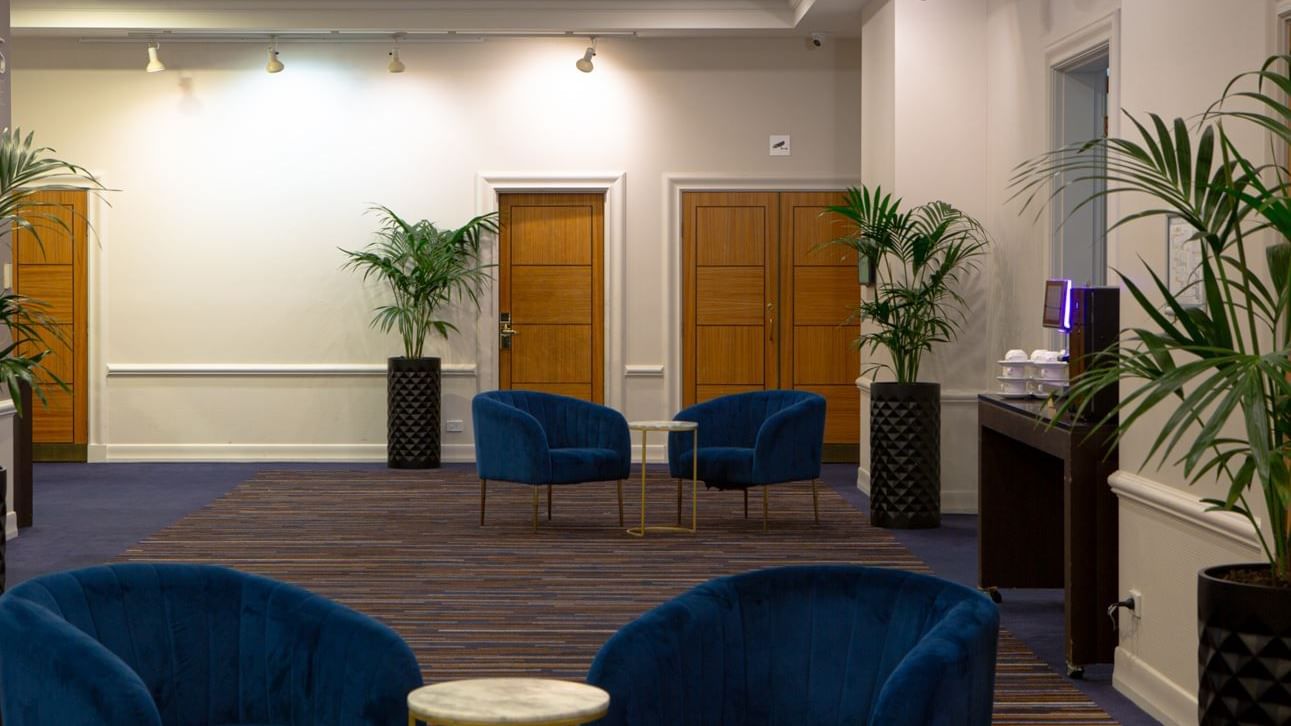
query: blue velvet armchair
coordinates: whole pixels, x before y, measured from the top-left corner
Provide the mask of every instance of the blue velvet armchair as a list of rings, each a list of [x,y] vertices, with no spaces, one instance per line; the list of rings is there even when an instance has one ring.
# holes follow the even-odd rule
[[[547,519],[551,519],[553,485],[617,480],[619,523],[623,524],[622,480],[630,474],[630,439],[626,420],[620,413],[610,408],[570,397],[531,391],[506,390],[476,394],[472,404],[477,469],[481,482],[480,524],[484,527],[487,481],[494,480],[531,485],[533,489],[533,528],[538,528],[539,487],[547,486]]]
[[[743,490],[745,518],[748,514],[748,488],[763,486],[763,528],[767,526],[768,512],[767,485],[811,480],[814,517],[819,522],[817,483],[821,468],[826,408],[825,398],[813,393],[789,390],[767,390],[719,397],[684,409],[675,416],[675,420],[697,422],[699,426],[698,478],[709,488]],[[669,436],[669,462],[671,475],[679,480],[691,477],[695,457],[691,434],[674,434]]]
[[[834,565],[775,568],[712,580],[647,613],[614,634],[597,654],[586,680],[610,693],[610,709],[601,726],[768,726],[779,723],[806,726],[985,726],[991,722],[998,628],[998,608],[980,593],[942,579],[896,570]]]
[[[402,726],[407,720],[406,694],[423,683],[413,652],[393,630],[375,620],[294,586],[216,566],[172,564],[118,564],[52,574],[26,581],[0,598],[0,708],[5,726],[207,726],[242,724],[293,726]]]

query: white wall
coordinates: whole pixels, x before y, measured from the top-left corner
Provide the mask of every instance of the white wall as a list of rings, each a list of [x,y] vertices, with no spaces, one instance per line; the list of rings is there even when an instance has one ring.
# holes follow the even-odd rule
[[[1112,103],[1134,112],[1190,117],[1204,110],[1233,75],[1256,67],[1277,48],[1278,24],[1270,1],[1215,2],[1211,0],[988,0],[980,26],[941,4],[891,0],[897,10],[894,32],[899,55],[912,63],[942,63],[946,88],[959,94],[925,110],[922,115],[956,119],[967,103],[967,125],[982,129],[986,155],[944,156],[941,169],[928,157],[905,164],[898,143],[894,174],[899,192],[908,166],[916,173],[963,180],[983,171],[983,219],[997,244],[986,275],[989,285],[975,314],[985,321],[979,350],[967,347],[968,360],[984,361],[976,379],[982,387],[993,385],[993,355],[1013,347],[1028,349],[1048,345],[1047,336],[1039,324],[1040,282],[1049,269],[1049,236],[1045,224],[1009,200],[1008,181],[1015,166],[1049,148],[1049,68],[1055,59],[1101,37],[1112,42]],[[1116,655],[1115,684],[1151,713],[1167,723],[1196,723],[1196,572],[1215,563],[1258,559],[1249,527],[1229,516],[1206,513],[1198,498],[1218,491],[1214,481],[1189,488],[1178,470],[1141,467],[1161,419],[1145,420],[1123,443],[1120,453],[1122,467],[1111,483],[1120,497],[1120,587],[1142,592],[1142,619],[1121,615],[1121,642]],[[1111,264],[1136,276],[1144,275],[1140,257],[1159,269],[1164,263],[1164,220],[1157,219],[1129,225],[1112,238],[1109,249]],[[984,35],[985,47],[984,76],[946,63],[937,50],[901,55],[907,27],[911,43],[946,41],[944,23]],[[1128,197],[1109,204],[1109,217],[1114,219],[1142,208]],[[1146,323],[1131,300],[1124,300],[1122,326]],[[1257,159],[1262,154],[1255,135],[1243,130],[1238,139]],[[963,89],[970,84],[988,113],[984,127],[976,126],[977,101]],[[963,38],[961,51],[972,59],[975,43]],[[905,2],[913,6],[908,27],[901,24]],[[1112,133],[1131,128],[1112,117]],[[898,95],[905,90],[897,61]],[[937,6],[945,16],[922,12]]]
[[[482,172],[515,171],[541,176],[591,171],[626,173],[624,364],[663,367],[669,346],[667,252],[665,174],[812,179],[853,178],[859,166],[859,43],[838,39],[822,50],[808,50],[801,39],[602,39],[594,74],[572,68],[583,47],[580,40],[491,40],[479,44],[408,45],[401,51],[408,73],[385,74],[385,48],[353,45],[283,45],[284,74],[264,74],[264,49],[256,46],[169,44],[161,49],[170,73],[145,74],[143,47],[22,38],[14,83],[17,122],[118,189],[99,219],[92,362],[101,394],[92,401],[92,453],[109,458],[382,458],[384,449],[384,380],[343,366],[382,364],[398,343],[367,328],[369,309],[379,296],[341,268],[337,246],[357,247],[369,241],[374,221],[362,213],[369,203],[384,203],[404,214],[457,225],[477,212],[477,178]],[[466,432],[444,435],[446,458],[470,458],[469,396],[476,390],[474,312],[463,311],[461,336],[432,347],[458,374],[447,379],[444,419],[466,419]],[[620,378],[629,417],[664,418],[680,373],[667,365],[661,374]],[[768,157],[767,135],[792,133],[793,157]],[[324,365],[333,375],[266,370],[264,364]]]

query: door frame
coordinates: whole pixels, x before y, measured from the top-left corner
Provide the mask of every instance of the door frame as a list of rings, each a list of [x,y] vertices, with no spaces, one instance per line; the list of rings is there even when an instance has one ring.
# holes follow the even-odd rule
[[[604,193],[604,257],[603,376],[605,405],[621,410],[624,406],[624,386],[625,332],[627,317],[624,280],[626,273],[626,171],[579,173],[509,172],[480,172],[477,177],[476,214],[484,214],[499,211],[498,194],[507,193]],[[481,298],[481,309],[476,324],[476,375],[477,391],[495,390],[499,384],[497,341],[499,303],[497,285],[491,283],[489,293]],[[489,235],[481,249],[481,261],[487,264],[498,262],[498,235]]]
[[[664,228],[665,242],[663,246],[665,280],[661,310],[666,310],[663,346],[665,361],[665,387],[669,416],[680,410],[683,397],[682,338],[684,334],[683,307],[683,273],[682,234],[683,216],[682,195],[686,192],[774,192],[835,191],[862,184],[858,176],[799,176],[781,177],[760,175],[665,173],[663,178],[666,219]]]

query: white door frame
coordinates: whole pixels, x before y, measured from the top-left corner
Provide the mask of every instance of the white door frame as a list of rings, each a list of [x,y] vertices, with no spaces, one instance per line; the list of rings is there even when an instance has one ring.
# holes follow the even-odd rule
[[[504,193],[604,193],[604,329],[604,399],[607,406],[622,410],[624,405],[623,388],[625,347],[626,303],[624,282],[626,258],[626,171],[577,173],[512,172],[480,172],[477,178],[476,214],[484,214],[498,211],[498,195]],[[495,390],[498,386],[498,369],[497,338],[499,305],[497,285],[493,284],[483,300],[476,327],[477,391]],[[485,264],[496,264],[498,257],[498,240],[494,235],[483,247],[481,257]]]

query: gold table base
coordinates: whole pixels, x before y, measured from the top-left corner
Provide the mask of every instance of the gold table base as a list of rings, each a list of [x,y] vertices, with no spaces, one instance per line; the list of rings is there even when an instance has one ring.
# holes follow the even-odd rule
[[[695,533],[697,529],[697,509],[698,429],[694,428],[692,432],[692,519],[690,528],[681,526],[681,480],[678,480],[678,508],[677,525],[646,525],[647,463],[647,442],[649,429],[641,429],[641,493],[640,526],[626,529],[629,536],[644,537],[648,532],[671,533]]]

